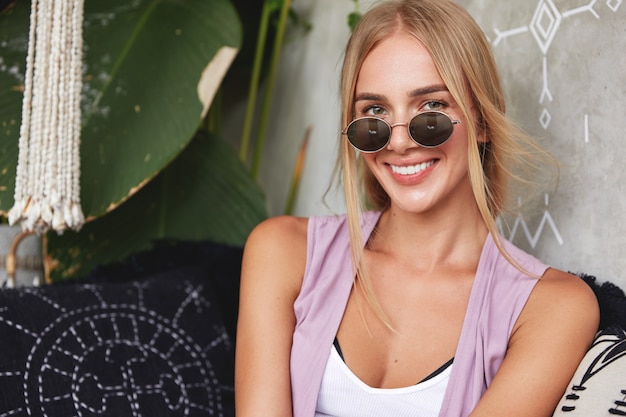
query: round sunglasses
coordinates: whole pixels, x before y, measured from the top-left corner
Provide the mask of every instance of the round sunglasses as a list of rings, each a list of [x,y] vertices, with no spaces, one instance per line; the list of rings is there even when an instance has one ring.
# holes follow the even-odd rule
[[[382,119],[374,117],[366,117],[358,118],[349,123],[341,133],[347,135],[348,139],[353,147],[362,152],[371,153],[379,151],[389,144],[391,133],[393,127],[403,125],[407,126],[409,135],[415,143],[421,146],[430,148],[440,146],[450,137],[453,132],[453,125],[460,123],[460,120],[453,120],[445,113],[438,111],[429,111],[420,113],[415,116],[407,123],[396,123],[392,125]]]

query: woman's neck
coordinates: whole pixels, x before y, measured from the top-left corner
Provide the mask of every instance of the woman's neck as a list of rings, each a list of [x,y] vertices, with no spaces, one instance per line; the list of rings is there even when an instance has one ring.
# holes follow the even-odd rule
[[[432,211],[427,213],[411,213],[399,210],[393,206],[384,211],[368,243],[368,250],[386,252],[405,260],[416,261],[426,269],[431,270],[444,265],[467,267],[477,264],[488,230],[476,204],[472,204],[457,213],[437,213]]]

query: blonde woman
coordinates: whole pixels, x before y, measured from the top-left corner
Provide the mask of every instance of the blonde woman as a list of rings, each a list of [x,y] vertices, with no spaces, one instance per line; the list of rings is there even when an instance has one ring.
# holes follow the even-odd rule
[[[461,7],[448,0],[397,0],[380,3],[364,15],[347,45],[341,79],[342,106],[341,163],[347,206],[347,215],[307,218],[277,217],[260,224],[251,234],[245,248],[236,352],[236,408],[238,417],[258,416],[495,417],[550,417],[595,333],[599,315],[596,299],[585,283],[576,277],[546,265],[501,238],[494,219],[505,206],[507,185],[524,167],[540,168],[548,155],[506,119],[501,88],[490,47],[476,23]]]

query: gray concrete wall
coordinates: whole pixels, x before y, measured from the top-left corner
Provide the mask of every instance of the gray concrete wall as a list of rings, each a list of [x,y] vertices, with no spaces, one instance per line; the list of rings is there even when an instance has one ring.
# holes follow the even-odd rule
[[[490,40],[501,72],[510,115],[557,157],[561,164],[559,185],[555,191],[545,194],[537,212],[523,212],[509,220],[515,235],[509,234],[513,241],[551,264],[563,269],[597,275],[598,279],[614,281],[626,289],[626,223],[622,220],[626,212],[626,174],[622,168],[626,154],[624,135],[626,127],[626,5],[620,0],[518,0],[505,2],[493,0],[460,0],[479,23]]]
[[[550,264],[562,269],[596,275],[600,281],[611,281],[626,289],[626,222],[621,219],[626,214],[625,173],[621,166],[626,150],[626,53],[626,4],[621,0],[458,0],[477,20],[491,41],[502,75],[510,115],[557,157],[562,164],[558,188],[538,198],[534,203],[538,210],[515,213],[509,221],[509,230],[504,233],[522,247]],[[344,45],[349,33],[345,18],[352,9],[351,0],[299,0],[293,6],[314,25],[312,31],[287,44],[282,59],[270,130],[275,132],[268,140],[261,179],[268,193],[271,214],[281,214],[298,145],[307,125],[313,128],[300,191],[296,206],[296,214],[305,215],[341,212],[343,208],[341,196],[331,192],[326,206],[322,200],[333,166],[340,126],[337,89],[339,68]],[[527,207],[526,195],[519,195],[520,202]],[[362,1],[362,8],[366,9],[372,1]]]

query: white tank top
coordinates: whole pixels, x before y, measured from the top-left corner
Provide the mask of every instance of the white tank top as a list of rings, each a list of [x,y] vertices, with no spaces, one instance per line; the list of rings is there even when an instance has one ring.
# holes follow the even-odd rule
[[[399,388],[372,388],[360,380],[348,367],[333,346],[325,369],[317,402],[315,417],[437,417],[441,408],[445,391],[448,383],[452,366],[448,366],[445,370],[433,377],[412,386]]]

